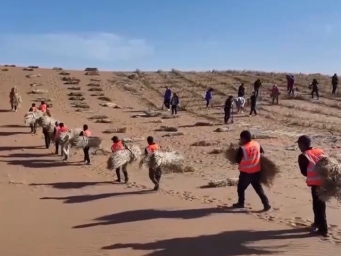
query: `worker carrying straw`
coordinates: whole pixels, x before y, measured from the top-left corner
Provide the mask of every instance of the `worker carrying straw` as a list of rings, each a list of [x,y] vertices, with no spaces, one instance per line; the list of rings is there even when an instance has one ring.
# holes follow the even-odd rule
[[[159,185],[162,173],[162,171],[160,167],[156,167],[154,168],[149,167],[149,176],[150,180],[154,183],[154,189],[155,191],[159,190]],[[154,138],[152,136],[148,136],[147,139],[148,146],[145,149],[145,155],[150,155],[157,151],[161,149],[159,145],[154,142]]]
[[[249,130],[243,130],[240,135],[240,147],[234,148],[232,154],[228,154],[231,158],[234,154],[235,159],[229,160],[238,164],[238,168],[240,172],[239,179],[237,187],[238,197],[238,203],[233,204],[233,208],[244,208],[245,196],[245,191],[250,183],[260,198],[262,203],[264,207],[264,211],[267,211],[271,209],[268,198],[265,194],[261,183],[262,181],[262,172],[261,155],[264,154],[264,151],[260,144],[254,140],[252,140],[252,136]],[[232,151],[229,148],[228,151]],[[225,157],[229,158],[228,156]]]
[[[114,153],[120,150],[124,150],[126,149],[124,145],[120,139],[116,136],[113,136],[111,140],[112,140],[113,144],[112,143],[111,149],[112,153]],[[116,167],[115,173],[116,171],[117,178],[116,182],[121,182],[121,176],[120,171],[122,168],[123,175],[124,173],[125,181],[124,183],[128,183],[129,179],[128,176],[127,167],[128,163],[129,162],[125,163],[121,166],[117,168]]]
[[[302,175],[306,177],[306,184],[311,188],[312,200],[314,216],[314,222],[311,227],[313,232],[316,232],[320,235],[326,237],[328,236],[328,227],[326,217],[326,202],[320,198],[319,194],[319,190],[323,182],[323,180],[316,166],[321,159],[325,157],[323,150],[318,148],[313,148],[311,145],[311,140],[307,135],[303,135],[298,138],[298,146],[302,153],[299,155],[298,160],[299,167]]]

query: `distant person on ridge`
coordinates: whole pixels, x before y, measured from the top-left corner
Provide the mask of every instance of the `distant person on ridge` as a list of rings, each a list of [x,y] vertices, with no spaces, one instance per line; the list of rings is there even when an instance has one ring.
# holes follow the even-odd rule
[[[255,92],[252,92],[252,96],[250,98],[250,104],[251,102],[250,106],[251,106],[250,112],[250,116],[252,116],[253,112],[256,116],[257,115],[256,106],[257,96],[256,98]]]
[[[332,78],[332,94],[335,95],[336,93],[336,92],[338,85],[338,77],[336,73],[335,73]]]
[[[271,89],[271,92],[272,104],[275,104],[276,101],[276,104],[279,104],[279,99],[280,91],[277,85],[275,83]]]
[[[230,120],[231,115],[233,100],[233,96],[231,95],[226,99],[224,107],[224,123],[227,124],[228,124],[229,118]]]
[[[205,96],[206,104],[206,108],[208,108],[212,99],[212,96],[213,88],[211,88],[207,90]]]
[[[295,80],[293,75],[286,75],[287,81],[287,85],[288,95],[294,96],[294,90]]]
[[[171,99],[170,103],[171,107],[172,115],[176,115],[177,113],[178,107],[180,103],[178,95],[175,93],[174,93]]]
[[[172,93],[171,88],[170,90],[168,86],[167,85],[166,90],[164,94],[164,104],[163,104],[169,111],[170,109],[170,103],[172,95]],[[163,110],[163,105],[162,108]]]
[[[313,80],[310,86],[309,86],[311,90],[312,88],[311,94],[312,100],[314,97],[314,93],[316,96],[318,100],[319,98],[319,90],[318,86],[319,84],[317,80],[315,79],[313,79]]]

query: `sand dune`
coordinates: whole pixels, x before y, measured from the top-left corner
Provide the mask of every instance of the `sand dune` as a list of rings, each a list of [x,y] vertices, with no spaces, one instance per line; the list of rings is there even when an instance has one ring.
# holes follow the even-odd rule
[[[214,101],[215,106],[222,105],[226,96],[235,92],[239,82],[251,84],[259,77],[263,79],[266,88],[273,82],[277,83],[285,94],[285,75],[249,72],[210,72],[202,73],[173,71],[169,72],[101,72],[97,74],[68,70],[61,74],[61,68],[47,69],[32,67],[27,71],[20,67],[7,66],[0,73],[0,114],[1,118],[0,139],[0,225],[2,229],[0,237],[0,255],[12,256],[107,255],[151,255],[155,256],[174,255],[218,256],[231,255],[266,255],[278,253],[278,255],[338,255],[341,231],[338,226],[341,221],[339,205],[335,201],[328,202],[328,217],[332,235],[320,243],[321,239],[310,235],[307,230],[311,223],[312,215],[310,193],[298,169],[297,162],[298,150],[294,147],[298,134],[307,133],[314,136],[314,143],[328,151],[340,148],[338,141],[341,121],[337,108],[341,98],[329,96],[329,78],[320,75],[312,76],[297,76],[301,97],[295,99],[282,99],[279,106],[270,106],[268,92],[262,91],[263,100],[259,103],[259,116],[249,118],[242,114],[236,115],[230,130],[225,132],[213,132],[222,125],[222,108],[204,108],[203,93],[210,87],[215,88]],[[150,192],[152,185],[145,170],[139,170],[136,164],[129,169],[131,183],[126,185],[113,183],[114,175],[105,169],[107,155],[92,155],[92,166],[84,165],[82,152],[73,150],[68,163],[63,163],[61,157],[53,155],[53,151],[44,149],[41,129],[36,136],[29,134],[29,128],[23,125],[23,116],[31,104],[44,98],[52,103],[51,114],[72,129],[87,123],[93,134],[103,138],[103,147],[109,150],[112,134],[104,131],[127,128],[117,136],[134,139],[143,149],[146,136],[153,135],[162,146],[179,150],[185,155],[187,164],[195,168],[197,172],[163,175],[160,192]],[[236,166],[229,165],[221,154],[209,154],[237,139],[240,131],[247,128],[257,135],[267,154],[279,163],[283,173],[274,187],[267,192],[274,210],[260,214],[261,203],[251,188],[247,192],[248,208],[244,211],[233,211],[225,208],[236,201],[236,187],[199,189],[210,180],[238,176]],[[146,111],[159,110],[162,104],[162,94],[166,85],[179,95],[183,111],[179,111],[180,118],[161,118],[170,114],[166,111],[154,117],[142,117]],[[18,112],[9,112],[8,93],[12,86],[17,86],[23,98],[23,104]],[[326,87],[321,89],[323,96],[318,102],[309,99],[307,86],[315,76]],[[162,126],[177,127],[182,136],[167,136],[168,131],[155,131]],[[199,141],[215,142],[208,146],[190,146]],[[196,122],[213,122],[214,126],[195,126]],[[112,121],[108,123],[96,122],[96,115]],[[43,90],[41,94],[27,94],[33,89]],[[69,84],[78,79],[78,84]],[[31,87],[35,83],[40,87]]]

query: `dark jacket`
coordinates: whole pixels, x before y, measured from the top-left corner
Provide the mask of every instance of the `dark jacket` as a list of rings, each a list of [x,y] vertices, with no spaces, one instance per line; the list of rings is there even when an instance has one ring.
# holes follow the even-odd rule
[[[318,84],[319,84],[317,80],[315,79],[314,79],[311,84],[311,86],[313,90],[317,90],[318,88]]]
[[[179,101],[179,97],[177,96],[173,96],[170,102],[171,105],[174,106],[178,106],[180,102]]]
[[[333,86],[338,85],[338,77],[334,75],[332,78],[332,85],[335,85]]]
[[[243,151],[241,147],[239,147],[239,148],[236,155],[236,159],[235,159],[238,164],[242,161],[243,157]],[[263,154],[265,153],[261,145],[260,147],[260,153]]]
[[[261,87],[262,83],[261,83],[260,79],[257,79],[254,83],[254,89],[257,90]]]
[[[172,91],[170,89],[166,89],[164,96],[164,100],[170,100],[172,95]]]
[[[256,105],[256,101],[257,99],[256,95],[252,95],[250,98],[251,104],[251,106],[255,106]]]
[[[227,109],[228,111],[232,108],[232,104],[233,100],[231,99],[227,99],[225,102],[224,108],[225,112]]]
[[[307,175],[307,171],[309,163],[309,162],[305,155],[303,153],[298,156],[298,164],[302,175],[306,177]],[[308,150],[312,149],[312,147],[311,147],[306,150]]]
[[[238,92],[238,97],[244,97],[245,95],[245,88],[242,84],[240,87],[239,85]]]

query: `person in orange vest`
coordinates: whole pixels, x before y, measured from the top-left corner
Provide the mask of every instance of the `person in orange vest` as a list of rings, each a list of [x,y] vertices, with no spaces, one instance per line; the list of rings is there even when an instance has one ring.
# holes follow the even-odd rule
[[[237,189],[238,195],[238,203],[233,204],[233,208],[244,208],[245,196],[245,191],[250,183],[260,198],[262,203],[264,207],[263,211],[267,211],[271,209],[268,198],[265,194],[260,182],[261,174],[261,167],[260,160],[261,154],[264,154],[264,150],[259,143],[253,140],[250,131],[245,130],[240,133],[240,146],[237,152],[236,157],[236,161],[239,165],[239,169],[240,173],[239,178]]]
[[[155,184],[154,189],[156,192],[159,188],[159,185],[161,177],[162,171],[161,173],[161,168],[155,168],[157,169],[151,168],[149,168],[149,176],[150,180]],[[145,149],[145,155],[152,154],[156,151],[161,149],[161,147],[157,144],[154,142],[154,138],[152,136],[148,136],[147,139],[148,146]]]
[[[326,217],[326,203],[319,198],[318,193],[318,189],[322,183],[322,179],[317,173],[314,169],[316,164],[324,155],[323,149],[313,148],[311,145],[311,139],[306,135],[302,135],[297,139],[298,146],[302,153],[299,155],[298,160],[299,167],[302,175],[306,177],[306,182],[307,186],[311,187],[312,200],[314,216],[314,222],[311,227],[313,232],[316,232],[320,235],[326,237],[328,236],[328,227]]]
[[[32,103],[31,108],[30,106],[29,112],[36,112],[37,110],[36,104],[34,103]],[[36,131],[36,125],[34,124],[30,124],[31,132],[32,133],[34,133],[35,135]]]
[[[122,142],[117,136],[113,136],[111,140],[112,140],[113,143],[111,147],[111,150],[113,153],[118,151],[120,150],[124,150],[125,148]],[[125,179],[125,183],[127,183],[129,181],[127,169],[127,164],[123,164],[125,165],[122,165],[122,171],[124,175]],[[121,182],[121,178],[120,171],[121,168],[117,168],[116,171],[117,178],[116,182]]]
[[[59,153],[59,140],[58,142],[57,138],[59,134],[60,126],[59,127],[60,122],[58,121],[55,122],[54,132],[54,136],[55,150],[55,154],[58,155]]]
[[[84,162],[89,165],[90,165],[90,159],[89,152],[90,148],[89,147],[85,147],[84,149],[83,147],[84,157]],[[91,137],[91,133],[89,129],[88,130],[88,125],[86,124],[83,125],[83,130],[80,134],[80,136]]]
[[[47,109],[48,108],[46,103],[43,101],[41,101],[41,103],[39,107],[39,110],[45,113],[46,113]]]

